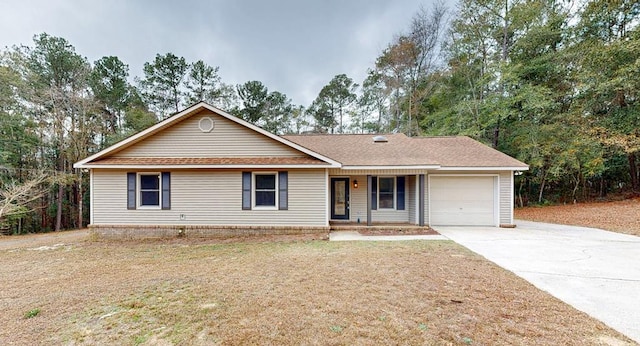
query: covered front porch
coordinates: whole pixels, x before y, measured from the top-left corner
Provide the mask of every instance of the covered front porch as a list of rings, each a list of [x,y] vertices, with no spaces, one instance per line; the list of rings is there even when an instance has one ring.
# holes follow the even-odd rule
[[[330,199],[329,204],[329,219],[332,230],[361,228],[369,228],[373,231],[384,229],[407,230],[415,230],[415,228],[423,228],[427,225],[426,186],[426,171],[378,170],[352,172],[348,170],[332,169],[329,174]]]

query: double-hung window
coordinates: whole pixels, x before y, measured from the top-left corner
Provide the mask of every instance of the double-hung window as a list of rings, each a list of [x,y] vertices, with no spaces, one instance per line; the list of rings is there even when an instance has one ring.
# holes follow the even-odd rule
[[[161,179],[159,173],[139,173],[139,207],[160,207],[161,195],[160,183]]]
[[[255,173],[254,176],[254,195],[255,207],[277,207],[277,173]]]
[[[242,172],[242,210],[288,210],[288,171],[281,171],[279,172]]]
[[[127,209],[134,210],[138,208],[147,209],[158,209],[167,210],[171,209],[171,172],[154,173],[148,172],[129,172],[126,174],[127,186]]]
[[[372,210],[385,209],[405,210],[405,187],[406,176],[384,177],[371,176],[371,196],[370,205]]]
[[[378,186],[379,190],[378,193],[378,197],[379,201],[378,206],[381,209],[394,209],[395,205],[394,201],[395,191],[395,177],[379,177]]]

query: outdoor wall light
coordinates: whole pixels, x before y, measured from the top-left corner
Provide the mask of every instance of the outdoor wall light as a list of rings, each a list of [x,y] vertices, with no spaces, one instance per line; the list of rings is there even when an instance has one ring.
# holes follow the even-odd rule
[[[353,184],[354,189],[357,189],[358,187],[358,182],[359,181],[355,180],[354,179]]]

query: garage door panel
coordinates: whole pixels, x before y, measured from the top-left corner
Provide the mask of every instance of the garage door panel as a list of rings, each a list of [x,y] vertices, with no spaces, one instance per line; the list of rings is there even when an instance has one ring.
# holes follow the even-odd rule
[[[460,176],[452,177],[444,177],[432,176],[430,182],[430,192],[431,224],[436,225],[495,225],[495,198],[496,198],[494,177],[490,176],[476,176],[464,177]]]

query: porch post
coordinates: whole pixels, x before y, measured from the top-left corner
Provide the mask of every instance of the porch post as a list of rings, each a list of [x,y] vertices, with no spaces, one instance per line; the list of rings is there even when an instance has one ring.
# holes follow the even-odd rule
[[[425,195],[425,175],[420,173],[419,178],[419,201],[418,205],[419,211],[419,221],[418,219],[419,226],[425,226],[424,217]]]
[[[372,183],[372,177],[371,175],[367,175],[367,199],[366,203],[367,209],[367,226],[371,226],[372,224],[371,201],[372,195],[372,187],[371,189]]]

